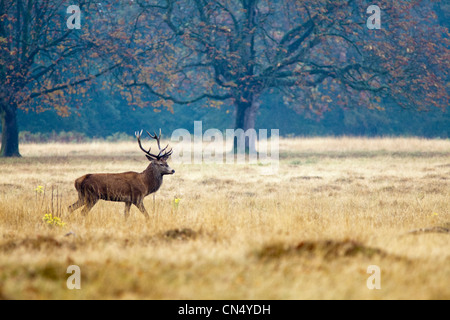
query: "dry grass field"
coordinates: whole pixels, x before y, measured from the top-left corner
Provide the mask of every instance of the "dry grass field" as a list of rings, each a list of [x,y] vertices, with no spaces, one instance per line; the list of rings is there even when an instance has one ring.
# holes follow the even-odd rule
[[[66,208],[78,198],[72,182],[85,173],[143,171],[148,163],[136,143],[114,143],[21,145],[22,159],[0,159],[0,298],[5,299],[450,299],[450,140],[430,140],[411,138],[364,139],[360,138],[308,138],[304,139],[280,139],[280,163],[277,175],[261,175],[261,165],[197,164],[171,164],[177,173],[166,177],[154,200],[150,195],[144,202],[151,216],[148,223],[136,207],[132,207],[130,219],[124,220],[122,203],[99,202],[86,218],[79,210],[69,215]],[[69,290],[66,285],[68,265],[78,265],[81,271],[81,289]],[[367,285],[369,265],[380,267],[381,289],[370,290]],[[50,226],[41,219],[49,213],[60,216],[65,226]]]

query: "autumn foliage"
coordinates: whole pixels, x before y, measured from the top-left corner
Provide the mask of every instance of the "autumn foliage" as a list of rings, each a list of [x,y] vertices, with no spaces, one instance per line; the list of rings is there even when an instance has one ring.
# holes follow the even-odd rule
[[[362,107],[382,110],[392,105],[416,109],[445,108],[448,104],[449,37],[448,28],[437,22],[436,9],[439,3],[432,1],[381,1],[377,3],[381,11],[381,28],[371,30],[365,25],[369,15],[366,10],[371,3],[362,0],[314,1],[225,0],[221,1],[183,0],[78,2],[82,13],[82,29],[68,30],[65,23],[67,16],[65,3],[51,0],[30,1],[4,1],[0,1],[0,75],[2,90],[0,94],[0,113],[2,117],[2,155],[18,155],[17,125],[15,113],[18,108],[42,111],[51,108],[63,116],[80,106],[89,102],[92,95],[99,90],[120,93],[131,107],[173,108],[177,104],[203,103],[208,106],[219,108],[225,103],[235,105],[235,128],[250,129],[255,127],[259,107],[267,101],[267,95],[274,96],[297,111],[320,115],[334,107]]]

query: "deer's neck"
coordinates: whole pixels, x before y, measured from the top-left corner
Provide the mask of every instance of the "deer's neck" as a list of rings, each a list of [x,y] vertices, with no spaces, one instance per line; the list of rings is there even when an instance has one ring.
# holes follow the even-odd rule
[[[142,171],[142,173],[145,183],[147,186],[148,190],[147,194],[149,194],[155,192],[159,189],[161,185],[163,180],[163,176],[161,175],[160,171],[154,168],[152,162],[143,173]]]

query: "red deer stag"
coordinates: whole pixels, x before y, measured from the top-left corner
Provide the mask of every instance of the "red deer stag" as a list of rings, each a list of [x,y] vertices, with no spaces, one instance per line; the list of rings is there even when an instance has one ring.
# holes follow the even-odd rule
[[[78,201],[68,208],[71,213],[84,205],[81,214],[86,215],[99,200],[125,202],[125,218],[128,218],[131,205],[134,204],[148,220],[149,216],[144,206],[143,201],[146,196],[157,191],[160,187],[163,181],[163,176],[169,174],[174,174],[175,170],[171,169],[167,164],[167,160],[173,152],[172,149],[166,152],[168,145],[161,150],[160,143],[161,132],[158,137],[156,134],[152,135],[147,131],[148,135],[157,141],[159,152],[157,155],[150,153],[151,148],[147,151],[143,148],[140,140],[142,131],[135,133],[140,148],[145,154],[150,163],[147,168],[141,173],[129,172],[114,174],[87,174],[75,180],[75,187],[78,192]]]

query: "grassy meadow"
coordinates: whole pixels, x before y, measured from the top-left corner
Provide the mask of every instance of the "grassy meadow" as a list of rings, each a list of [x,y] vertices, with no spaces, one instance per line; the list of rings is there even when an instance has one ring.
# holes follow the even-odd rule
[[[263,166],[256,164],[176,164],[169,162],[176,174],[166,177],[153,202],[151,194],[144,202],[151,217],[148,222],[134,205],[129,220],[123,218],[124,204],[100,201],[85,218],[78,210],[68,215],[67,207],[78,199],[73,180],[86,173],[144,171],[148,162],[135,142],[74,144],[21,144],[22,159],[0,159],[0,299],[450,299],[450,140],[430,140],[414,138],[372,138],[326,138],[280,139],[280,160],[278,174],[262,175]],[[68,265],[78,265],[81,271],[81,290],[69,290],[66,285]],[[368,290],[367,281],[371,275],[366,271],[371,264],[380,267],[381,289]],[[52,226],[42,220],[49,213],[60,218],[65,226]]]

